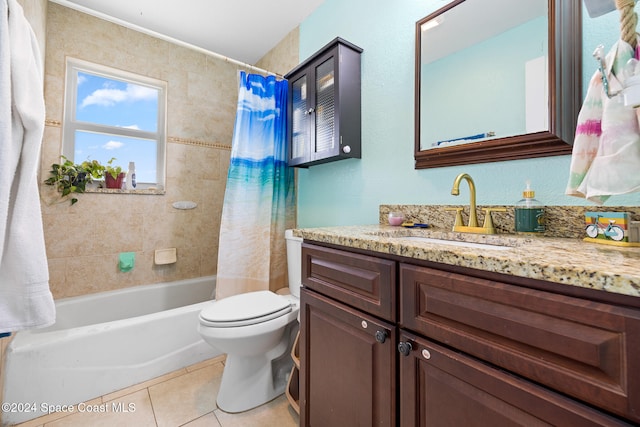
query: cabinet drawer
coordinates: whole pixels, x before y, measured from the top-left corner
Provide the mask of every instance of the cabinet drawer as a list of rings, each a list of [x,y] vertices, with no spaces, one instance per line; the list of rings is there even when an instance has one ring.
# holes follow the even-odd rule
[[[399,340],[411,342],[413,348],[407,356],[400,356],[400,425],[404,427],[421,426],[456,426],[475,427],[498,426],[502,427],[517,426],[578,426],[582,427],[619,426],[632,426],[630,424],[596,410],[588,406],[493,367],[460,353],[455,352],[433,342],[402,332]]]
[[[400,268],[401,293],[400,312],[402,326],[566,394],[635,421],[640,421],[640,313],[636,310],[511,285],[422,267],[402,264]]]
[[[332,298],[387,320],[395,321],[396,315],[396,263],[389,260],[303,243],[302,256],[302,285]]]

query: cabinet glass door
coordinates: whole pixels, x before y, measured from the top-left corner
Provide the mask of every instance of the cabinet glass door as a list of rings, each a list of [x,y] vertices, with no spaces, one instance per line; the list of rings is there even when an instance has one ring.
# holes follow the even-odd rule
[[[336,150],[337,144],[335,133],[335,90],[334,86],[335,78],[334,56],[333,55],[316,67],[315,86],[315,153],[332,152]]]
[[[310,142],[309,138],[310,120],[311,116],[308,105],[308,92],[307,75],[305,74],[296,80],[291,84],[292,92],[292,105],[291,136],[290,159],[296,159],[308,157],[307,150],[308,145]]]

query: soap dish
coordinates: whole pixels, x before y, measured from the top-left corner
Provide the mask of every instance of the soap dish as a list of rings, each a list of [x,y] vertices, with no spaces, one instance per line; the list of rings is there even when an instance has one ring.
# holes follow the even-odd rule
[[[171,264],[176,263],[177,259],[177,255],[176,248],[169,248],[163,249],[155,250],[154,261],[156,265],[160,265]]]

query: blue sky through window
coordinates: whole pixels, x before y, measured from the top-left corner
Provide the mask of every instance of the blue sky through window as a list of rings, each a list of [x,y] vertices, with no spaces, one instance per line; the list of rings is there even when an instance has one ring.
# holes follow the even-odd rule
[[[98,124],[121,128],[158,133],[158,110],[159,90],[154,88],[78,71],[76,121]],[[110,159],[116,157],[112,165],[120,165],[126,172],[129,162],[135,162],[137,182],[156,183],[156,162],[157,140],[138,138],[113,134],[82,131],[76,131],[74,160],[78,162],[89,159],[99,161],[104,164]]]
[[[157,144],[155,140],[142,139],[80,131],[76,131],[75,150],[75,157],[77,163],[86,160],[97,160],[104,165],[112,158],[117,158],[112,163],[113,167],[119,165],[126,173],[130,161],[135,162],[136,172],[136,178],[137,182],[152,183],[157,182],[156,173],[156,156]]]

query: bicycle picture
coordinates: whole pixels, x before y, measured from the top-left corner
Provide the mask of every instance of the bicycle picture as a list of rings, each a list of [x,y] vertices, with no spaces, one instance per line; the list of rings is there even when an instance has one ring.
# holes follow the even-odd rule
[[[590,218],[593,220],[593,223],[589,224],[585,227],[585,231],[588,237],[593,238],[597,238],[600,233],[606,238],[611,239],[615,241],[622,241],[624,238],[624,229],[618,225],[614,225],[616,220],[610,218],[607,225],[600,222],[600,218],[604,215],[598,215]]]

